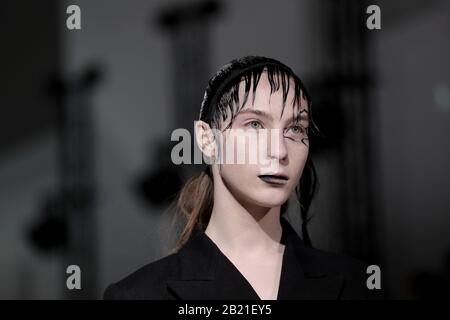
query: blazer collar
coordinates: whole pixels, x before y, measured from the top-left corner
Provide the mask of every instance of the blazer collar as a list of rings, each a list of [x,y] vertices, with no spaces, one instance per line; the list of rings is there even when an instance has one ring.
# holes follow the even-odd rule
[[[167,286],[179,299],[188,300],[206,299],[241,300],[261,300],[247,280],[209,237],[201,229],[196,229],[189,240],[178,252],[177,256],[180,269],[178,276],[167,281]],[[282,226],[282,236],[281,243],[285,244],[278,296],[277,300],[302,299],[337,299],[344,283],[344,279],[341,275],[328,274],[317,257],[317,251],[304,244],[288,221],[281,217],[280,221]]]

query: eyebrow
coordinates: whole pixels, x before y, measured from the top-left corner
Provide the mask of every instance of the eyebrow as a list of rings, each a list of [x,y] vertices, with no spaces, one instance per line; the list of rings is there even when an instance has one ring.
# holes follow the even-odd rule
[[[264,111],[256,109],[243,109],[236,115],[246,114],[251,113],[249,114],[254,114],[266,119],[273,120],[272,116],[268,113]],[[302,109],[299,113],[300,117],[300,121],[303,120],[309,122],[308,112],[306,109]],[[294,119],[294,117],[293,117],[289,120],[293,121]]]

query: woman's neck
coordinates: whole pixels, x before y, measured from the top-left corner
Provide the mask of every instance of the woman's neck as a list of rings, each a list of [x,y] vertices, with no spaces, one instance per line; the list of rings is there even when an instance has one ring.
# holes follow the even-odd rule
[[[214,186],[214,204],[210,220],[205,232],[210,239],[223,251],[233,256],[245,256],[249,258],[270,252],[273,253],[280,251],[280,242],[282,234],[282,228],[280,222],[280,207],[265,208],[253,205],[243,203],[235,198],[225,186],[219,184]]]

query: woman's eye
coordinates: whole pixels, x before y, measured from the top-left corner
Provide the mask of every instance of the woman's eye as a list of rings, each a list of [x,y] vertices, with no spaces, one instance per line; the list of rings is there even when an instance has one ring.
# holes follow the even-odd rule
[[[292,133],[296,134],[303,133],[304,129],[300,126],[293,126],[289,129],[291,129]]]
[[[261,124],[257,121],[251,121],[247,124],[249,126],[253,129],[258,129],[262,128]]]
[[[291,139],[295,141],[300,141],[305,138],[307,138],[307,129],[301,126],[295,125],[290,127],[289,127],[286,133],[286,137]]]

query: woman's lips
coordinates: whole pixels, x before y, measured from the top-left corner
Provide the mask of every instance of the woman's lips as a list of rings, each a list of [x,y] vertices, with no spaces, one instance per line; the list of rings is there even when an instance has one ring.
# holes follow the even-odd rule
[[[287,183],[288,179],[288,178],[284,176],[270,175],[261,175],[259,176],[258,176],[261,180],[269,184],[276,185],[283,185]]]

